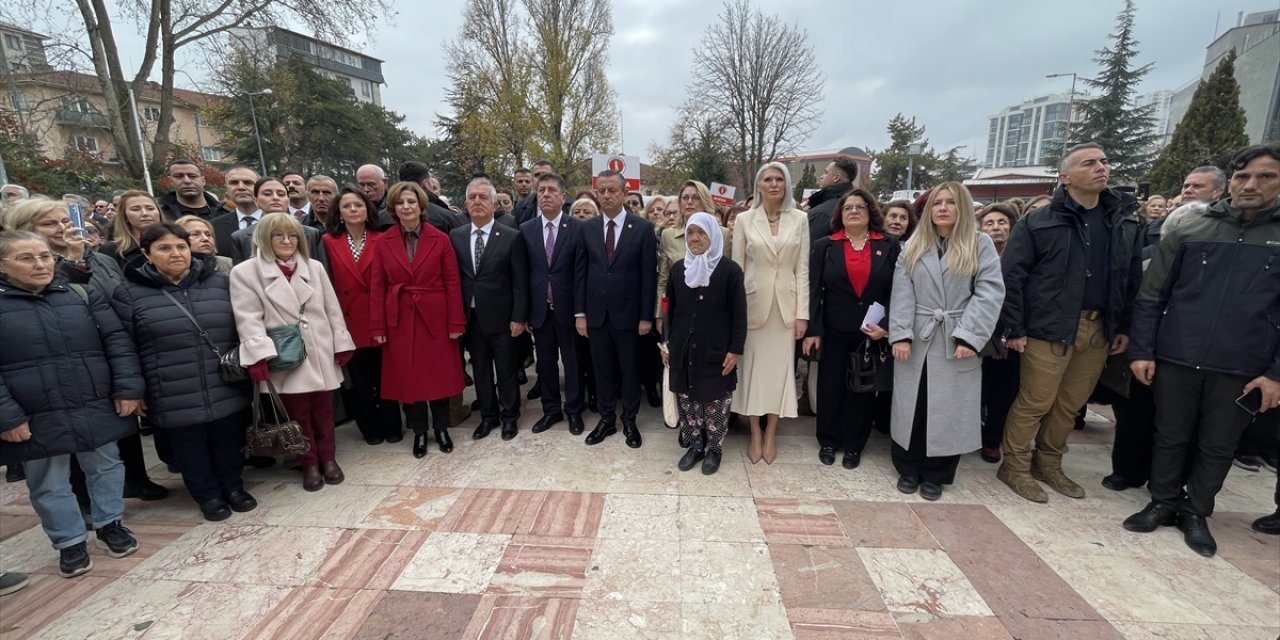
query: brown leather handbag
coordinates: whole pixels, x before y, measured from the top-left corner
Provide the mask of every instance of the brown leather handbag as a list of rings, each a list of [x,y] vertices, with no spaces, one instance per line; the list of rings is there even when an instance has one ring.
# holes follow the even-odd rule
[[[307,453],[311,447],[298,422],[290,420],[276,389],[273,383],[268,379],[266,382],[274,416],[269,420],[261,408],[261,393],[253,393],[253,422],[246,430],[246,445],[243,453],[247,456],[265,456],[274,457],[297,456]]]

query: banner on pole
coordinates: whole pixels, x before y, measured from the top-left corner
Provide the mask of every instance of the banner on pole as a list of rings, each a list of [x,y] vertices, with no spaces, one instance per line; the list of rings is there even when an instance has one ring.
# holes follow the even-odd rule
[[[640,172],[641,162],[639,156],[632,156],[601,154],[594,154],[592,162],[592,189],[596,187],[597,175],[606,170],[611,170],[622,174],[626,185],[626,191],[640,191]]]
[[[714,203],[727,206],[731,206],[734,202],[736,187],[715,182],[712,182],[710,186],[711,197]]]

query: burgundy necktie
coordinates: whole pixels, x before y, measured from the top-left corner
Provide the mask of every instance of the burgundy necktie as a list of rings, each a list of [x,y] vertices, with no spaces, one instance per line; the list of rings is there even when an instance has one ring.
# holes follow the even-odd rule
[[[615,230],[616,222],[610,219],[607,224],[607,229],[605,245],[606,257],[610,264],[613,260],[614,256],[616,239]]]
[[[553,253],[556,239],[555,236],[555,229],[554,224],[548,221],[546,225],[545,255],[549,272],[553,257]],[[546,300],[549,304],[553,302],[552,291],[550,277],[548,277],[546,292]]]

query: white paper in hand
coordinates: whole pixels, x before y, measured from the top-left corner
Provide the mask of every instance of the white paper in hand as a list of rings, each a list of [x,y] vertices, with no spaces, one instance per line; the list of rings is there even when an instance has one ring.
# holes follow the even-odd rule
[[[879,303],[873,303],[866,313],[861,328],[866,328],[873,325],[878,325],[885,316],[885,307]]]

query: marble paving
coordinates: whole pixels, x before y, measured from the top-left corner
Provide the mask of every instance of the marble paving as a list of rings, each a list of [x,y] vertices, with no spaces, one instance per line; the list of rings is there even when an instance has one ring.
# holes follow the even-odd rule
[[[1012,494],[976,454],[964,456],[956,483],[936,503],[897,493],[887,436],[874,435],[857,470],[819,464],[812,417],[783,421],[776,464],[748,463],[743,429],[731,431],[721,472],[709,477],[675,468],[682,451],[654,409],[642,409],[643,449],[630,450],[620,435],[588,448],[562,424],[540,435],[528,431],[539,410],[530,402],[516,440],[470,440],[476,417],[454,429],[455,452],[412,459],[409,442],[367,446],[351,423],[338,427],[339,457],[347,482],[308,494],[290,463],[244,474],[261,507],[219,523],[205,523],[176,478],[154,459],[153,477],[174,491],[167,501],[127,501],[127,522],[142,543],[137,555],[116,560],[93,548],[94,570],[76,579],[64,580],[22,484],[0,484],[0,569],[31,573],[30,587],[0,599],[0,639],[374,639],[701,640],[985,639],[1274,640],[1280,633],[1280,538],[1253,533],[1247,525],[1273,509],[1274,474],[1232,469],[1211,522],[1222,551],[1210,560],[1191,553],[1173,527],[1145,535],[1125,532],[1119,523],[1147,501],[1144,491],[1109,492],[1098,484],[1108,471],[1113,428],[1105,408],[1095,407],[1086,430],[1074,433],[1065,467],[1090,495],[1077,501],[1051,493],[1048,505],[1032,504]]]

